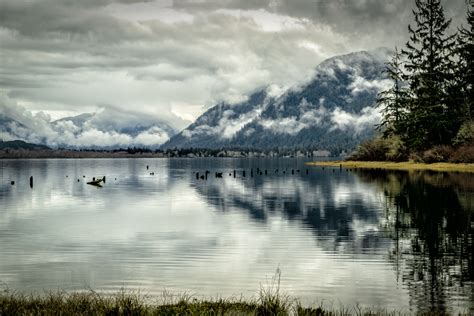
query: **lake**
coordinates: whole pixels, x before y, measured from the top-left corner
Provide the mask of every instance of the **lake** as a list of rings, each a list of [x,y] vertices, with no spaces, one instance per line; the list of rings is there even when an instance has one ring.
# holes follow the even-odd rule
[[[419,312],[434,310],[474,312],[474,175],[459,173],[344,170],[304,166],[305,159],[286,158],[233,159],[229,158],[201,159],[90,159],[0,160],[0,287],[30,293],[61,289],[69,291],[96,290],[111,293],[123,288],[160,296],[164,290],[173,293],[186,293],[200,297],[256,297],[260,288],[269,285],[277,270],[281,270],[280,289],[285,293],[298,298],[305,304],[352,308],[356,305]],[[100,187],[85,184],[94,177],[106,176],[106,182]],[[223,172],[222,178],[215,178],[215,172]],[[199,177],[210,170],[206,180]],[[30,188],[29,176],[35,179]]]

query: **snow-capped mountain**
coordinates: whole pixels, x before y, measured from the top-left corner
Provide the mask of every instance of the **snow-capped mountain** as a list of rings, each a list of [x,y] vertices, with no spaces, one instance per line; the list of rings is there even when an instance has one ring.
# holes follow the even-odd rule
[[[378,49],[373,51],[363,51],[330,58],[316,67],[314,75],[311,80],[302,86],[293,88],[278,96],[271,92],[271,89],[263,89],[254,93],[244,102],[233,104],[222,103],[213,107],[203,114],[191,125],[164,144],[161,148],[219,148],[223,147],[252,148],[298,147],[325,149],[336,152],[353,148],[362,140],[372,136],[376,125],[380,119],[380,112],[374,106],[378,92],[391,84],[382,71],[390,53],[387,49]]]

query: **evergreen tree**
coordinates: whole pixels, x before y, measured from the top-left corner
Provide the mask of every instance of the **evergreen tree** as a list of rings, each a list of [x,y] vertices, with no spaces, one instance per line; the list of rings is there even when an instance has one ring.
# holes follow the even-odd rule
[[[469,0],[467,10],[467,20],[468,26],[460,28],[458,33],[456,53],[459,55],[459,65],[457,73],[457,81],[456,94],[458,97],[458,101],[463,105],[461,113],[461,117],[463,121],[470,121],[474,119],[473,91],[474,71],[474,17],[473,8],[474,2],[473,0]]]
[[[384,138],[385,137],[396,135],[407,137],[406,133],[407,106],[409,99],[409,94],[404,83],[404,75],[400,52],[395,47],[395,54],[391,60],[386,65],[385,73],[393,80],[393,85],[390,89],[380,92],[377,99],[377,105],[382,108],[382,119],[381,123],[378,127],[378,129],[383,131]]]
[[[452,20],[446,20],[440,0],[415,0],[416,8],[413,12],[415,19],[415,26],[408,26],[410,38],[402,52],[402,56],[406,59],[407,74],[404,79],[408,82],[411,95],[411,99],[407,106],[406,127],[404,140],[410,148],[421,149],[440,144],[449,144],[460,126],[453,118],[457,106],[452,103],[447,93],[454,79],[453,70],[455,66],[452,54],[455,42],[454,35],[449,36],[445,34]]]

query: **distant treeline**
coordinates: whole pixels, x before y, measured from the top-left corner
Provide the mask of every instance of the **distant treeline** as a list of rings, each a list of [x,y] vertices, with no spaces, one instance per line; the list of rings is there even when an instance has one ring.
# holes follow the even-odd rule
[[[153,150],[149,148],[135,147],[122,148],[109,150],[103,149],[47,149],[28,148],[26,148],[8,148],[0,149],[0,158],[6,159],[11,158],[124,158],[131,157],[135,158],[142,157],[166,157],[170,158],[177,157],[195,158],[202,157],[298,157],[327,157],[331,156],[331,152],[322,150],[298,149],[278,148],[271,150],[262,150],[247,148],[225,148],[217,149],[195,148],[168,149],[164,150],[157,149]]]
[[[466,1],[467,13],[467,26],[461,26],[455,32],[449,29],[451,20],[446,18],[440,0],[416,0],[414,13],[415,23],[408,26],[409,38],[404,48],[400,50],[396,49],[392,60],[387,64],[386,72],[393,81],[393,86],[379,94],[377,104],[382,108],[383,118],[379,128],[383,136],[362,144],[352,158],[360,160],[406,160],[410,159],[428,162],[443,161],[474,162],[474,134],[473,77],[474,65],[473,0]]]

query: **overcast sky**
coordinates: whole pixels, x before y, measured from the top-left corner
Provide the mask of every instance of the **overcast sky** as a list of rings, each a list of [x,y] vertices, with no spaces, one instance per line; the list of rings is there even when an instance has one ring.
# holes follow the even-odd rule
[[[252,91],[270,85],[284,88],[306,81],[318,63],[331,56],[376,47],[402,45],[406,40],[407,24],[412,22],[412,0],[164,0],[150,1],[125,0],[0,0],[0,101],[19,105],[33,112],[42,111],[54,118],[114,108],[164,120],[176,128],[183,128],[210,106],[221,100],[233,102],[241,100]],[[454,27],[465,20],[465,0],[444,0],[444,4],[447,17],[452,17]]]

